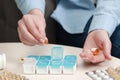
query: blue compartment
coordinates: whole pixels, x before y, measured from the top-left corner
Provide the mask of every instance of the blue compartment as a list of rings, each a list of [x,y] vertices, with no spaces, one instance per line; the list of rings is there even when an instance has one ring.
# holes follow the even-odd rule
[[[76,61],[77,59],[76,55],[67,55],[64,57],[64,61]]]
[[[62,60],[63,58],[63,48],[59,46],[55,46],[57,47],[53,47],[51,50],[52,61],[53,60]]]
[[[43,59],[42,61],[38,61],[36,65],[37,68],[45,68],[49,65],[49,61],[45,60],[45,62]]]
[[[72,68],[76,65],[76,61],[69,61],[71,62],[67,61],[64,61],[63,63],[63,67],[66,68]]]
[[[74,55],[67,55],[64,57],[63,66],[65,68],[73,68],[76,64],[77,57]]]
[[[51,56],[40,56],[39,60],[46,60],[50,61],[51,60]]]
[[[52,60],[51,62],[50,60],[50,65],[48,65],[52,68],[60,68],[62,65],[62,60]]]
[[[34,55],[30,55],[26,57],[31,58],[33,58],[37,60],[38,61],[40,57],[41,56]]]

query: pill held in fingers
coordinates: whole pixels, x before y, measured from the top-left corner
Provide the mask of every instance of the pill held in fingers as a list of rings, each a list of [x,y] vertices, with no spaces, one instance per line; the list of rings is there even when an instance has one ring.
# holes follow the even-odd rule
[[[92,48],[91,51],[95,57],[96,56],[99,54],[100,50],[97,48]]]
[[[48,40],[46,40],[45,39],[44,44],[48,44]]]

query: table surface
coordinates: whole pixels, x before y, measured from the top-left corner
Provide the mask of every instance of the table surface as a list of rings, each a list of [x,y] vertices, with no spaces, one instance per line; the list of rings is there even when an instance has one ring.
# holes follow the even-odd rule
[[[43,45],[43,46],[38,45],[34,46],[27,46],[21,43],[0,43],[0,53],[5,53],[7,58],[7,65],[5,69],[3,70],[8,70],[16,73],[24,75],[30,79],[31,80],[92,80],[92,79],[88,77],[85,73],[91,71],[101,69],[99,70],[104,70],[111,66],[114,67],[120,66],[120,64],[117,63],[120,63],[120,59],[118,59],[114,57],[111,58],[113,59],[109,61],[107,60],[104,62],[97,64],[89,64],[84,62],[79,56],[80,53],[82,49],[80,48],[79,48],[74,47],[59,45],[63,47],[64,51],[64,55],[69,54],[73,54],[77,55],[77,69],[75,73],[71,75],[66,75],[62,74],[58,75],[46,74],[48,75],[43,75],[39,74],[41,75],[35,74],[31,75],[23,74],[22,65],[19,61],[20,56],[21,57],[25,57],[29,55],[50,55],[51,53],[51,48],[54,46],[58,46],[54,44]]]

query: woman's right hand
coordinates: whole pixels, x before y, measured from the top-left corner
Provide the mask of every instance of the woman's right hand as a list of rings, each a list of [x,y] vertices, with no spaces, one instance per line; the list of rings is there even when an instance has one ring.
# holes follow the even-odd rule
[[[37,44],[41,44],[45,43],[46,40],[48,40],[46,36],[45,29],[46,25],[45,20],[43,13],[39,10],[38,9],[34,9],[32,10],[27,14],[22,17],[23,18],[19,20],[18,23],[18,32],[21,43],[22,42],[27,45],[28,45],[32,46]]]

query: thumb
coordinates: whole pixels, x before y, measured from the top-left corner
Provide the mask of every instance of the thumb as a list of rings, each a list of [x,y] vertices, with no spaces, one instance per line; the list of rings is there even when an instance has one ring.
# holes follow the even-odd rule
[[[111,42],[110,41],[107,41],[103,42],[103,52],[105,56],[106,59],[110,60],[112,58],[111,55]]]

